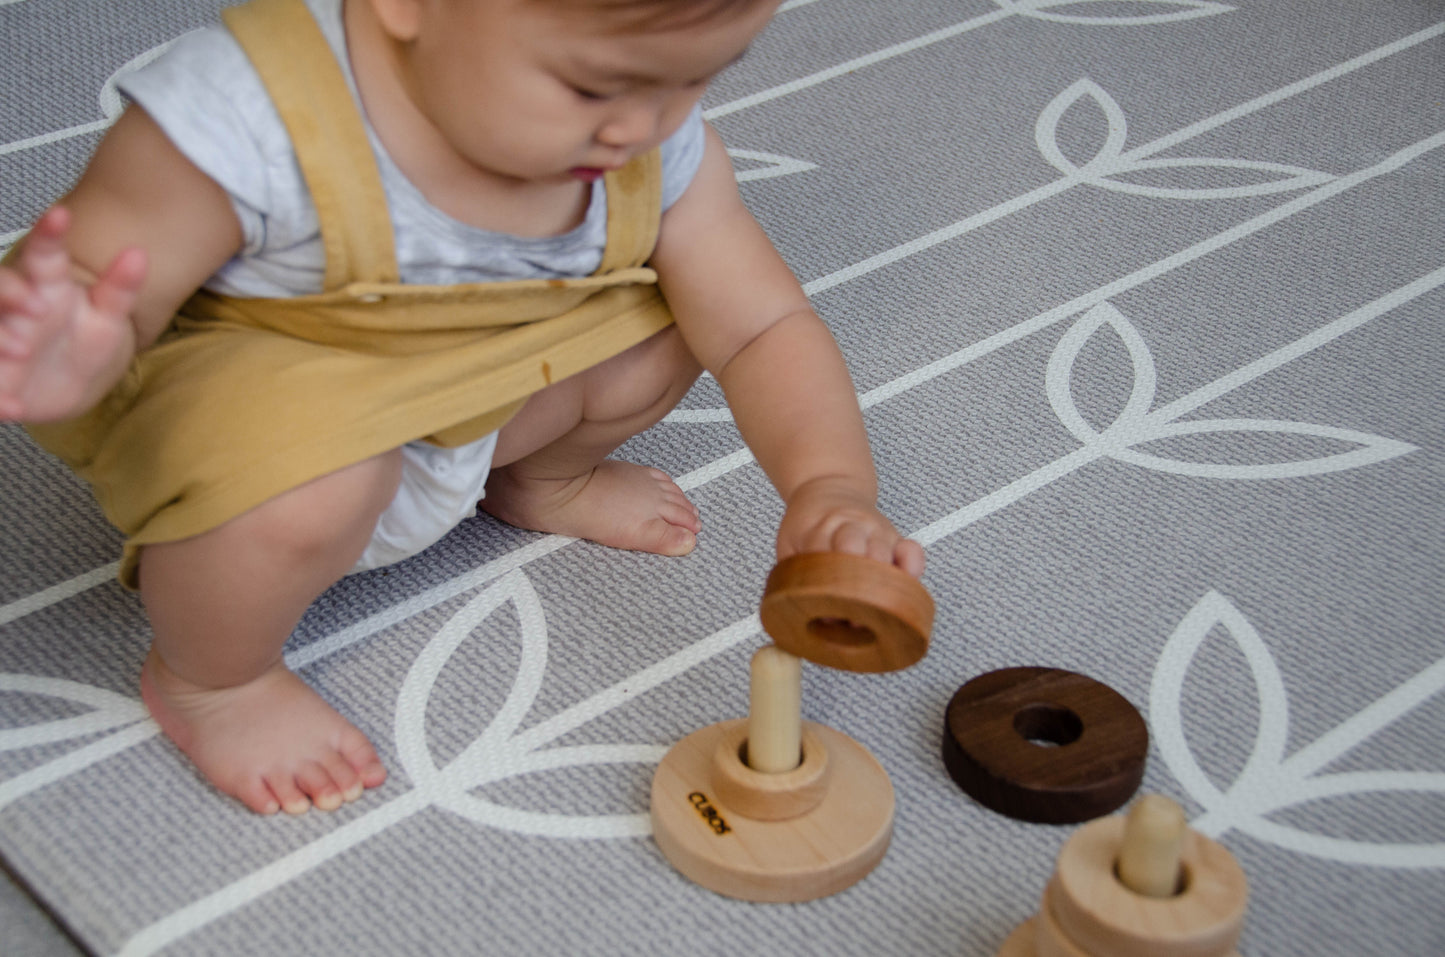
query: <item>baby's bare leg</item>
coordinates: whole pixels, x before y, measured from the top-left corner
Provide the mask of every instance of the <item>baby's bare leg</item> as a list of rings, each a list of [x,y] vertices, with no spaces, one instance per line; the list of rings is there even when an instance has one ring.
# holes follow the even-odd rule
[[[277,497],[211,531],[187,540],[147,546],[141,552],[140,587],[155,635],[141,678],[142,698],[161,727],[213,785],[259,812],[302,812],[312,805],[329,810],[384,782],[386,773],[369,741],[283,665],[281,649],[303,613],[322,592],[350,570],[368,542],[377,519],[394,495],[400,475],[400,452],[394,452],[323,477]]]
[[[609,360],[536,394],[502,430],[481,509],[518,527],[575,536],[615,547],[682,556],[693,549],[700,526],[697,510],[670,478],[659,470],[606,458],[625,441],[658,422],[688,391],[701,370],[674,327]]]

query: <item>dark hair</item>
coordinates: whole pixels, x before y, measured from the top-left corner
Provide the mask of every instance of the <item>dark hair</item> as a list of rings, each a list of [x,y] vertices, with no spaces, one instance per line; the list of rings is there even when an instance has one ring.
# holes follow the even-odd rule
[[[559,6],[590,7],[619,15],[622,24],[627,28],[649,25],[660,29],[685,27],[741,12],[761,0],[543,0]]]

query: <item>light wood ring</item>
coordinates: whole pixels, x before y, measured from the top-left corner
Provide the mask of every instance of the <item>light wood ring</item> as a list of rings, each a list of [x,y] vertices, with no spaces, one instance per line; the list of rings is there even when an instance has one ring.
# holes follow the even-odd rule
[[[927,653],[934,613],[934,602],[922,583],[898,567],[860,556],[829,552],[797,554],[777,564],[769,575],[759,611],[764,629],[778,646],[789,653],[827,667],[856,672],[883,672],[903,669],[917,662]]]
[[[943,739],[943,759],[948,772],[964,791],[984,806],[1019,820],[1057,824],[1077,823],[1107,814],[1126,803],[1142,782],[1148,750],[1148,729],[1141,715],[1121,694],[1089,677],[1060,669],[1022,667],[997,670],[970,680],[957,691],[947,708]]]
[[[819,736],[805,723],[802,729],[800,764],[791,771],[776,773],[758,772],[746,764],[745,755],[748,730],[747,721],[737,721],[722,732],[714,756],[711,782],[720,802],[747,818],[763,821],[789,820],[813,810],[825,796],[829,783],[828,753]]]
[[[1235,957],[1248,902],[1247,881],[1241,867],[1224,847],[1195,831],[1187,832],[1181,862],[1181,891],[1168,898],[1145,897],[1130,890],[1117,877],[1116,864],[1125,829],[1124,817],[1116,815],[1091,822],[1073,834],[1060,853],[1055,873],[1044,894],[1039,917],[1055,923],[1057,934],[1074,942],[1082,952],[1117,957],[1154,957],[1161,954],[1179,954],[1194,957]]]

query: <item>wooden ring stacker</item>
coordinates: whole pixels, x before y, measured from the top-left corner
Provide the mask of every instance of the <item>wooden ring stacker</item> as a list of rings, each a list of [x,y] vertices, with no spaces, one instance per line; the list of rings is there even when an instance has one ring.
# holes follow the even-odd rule
[[[919,661],[927,652],[934,613],[934,601],[920,581],[895,566],[864,557],[831,552],[797,554],[777,564],[768,577],[759,612],[763,627],[781,649],[819,665],[855,672],[883,672],[903,669]]]
[[[996,957],[1234,957],[1248,902],[1248,884],[1242,869],[1225,848],[1186,826],[1182,811],[1166,798],[1152,794],[1141,799],[1128,813],[1094,820],[1075,833],[1060,852],[1054,874],[1045,887],[1038,913],[1013,932]],[[1134,886],[1125,865],[1130,856],[1146,858],[1146,865],[1171,878],[1155,886]],[[1178,823],[1161,828],[1160,807],[1174,808]]]
[[[1020,667],[991,672],[970,680],[956,692],[947,709],[943,740],[943,759],[948,772],[964,791],[984,806],[1019,820],[1056,824],[1077,823],[1107,814],[1126,803],[1142,783],[1148,748],[1148,729],[1140,713],[1116,691],[1090,677],[1059,669]]]
[[[690,734],[668,751],[659,764],[650,789],[653,834],[661,854],[685,877],[719,894],[751,901],[792,902],[810,900],[838,892],[864,878],[881,860],[890,844],[895,799],[887,772],[864,747],[836,730],[801,720],[801,660],[771,644],[758,650],[752,661],[752,690],[749,718],[717,723]]]

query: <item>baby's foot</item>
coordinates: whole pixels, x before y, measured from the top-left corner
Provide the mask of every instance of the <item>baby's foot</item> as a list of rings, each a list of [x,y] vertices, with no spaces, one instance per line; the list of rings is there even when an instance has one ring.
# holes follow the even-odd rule
[[[280,663],[245,685],[216,689],[199,687],[177,676],[152,650],[141,673],[141,697],[164,733],[187,755],[213,785],[260,813],[302,813],[312,806],[329,811],[359,797],[365,788],[380,786],[387,774],[368,739]]]
[[[577,537],[618,548],[674,556],[685,555],[693,550],[701,525],[697,509],[668,475],[654,468],[608,459],[591,471],[573,479],[555,480],[519,476],[514,468],[498,469],[489,478],[481,508],[504,522],[523,528]]]

